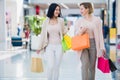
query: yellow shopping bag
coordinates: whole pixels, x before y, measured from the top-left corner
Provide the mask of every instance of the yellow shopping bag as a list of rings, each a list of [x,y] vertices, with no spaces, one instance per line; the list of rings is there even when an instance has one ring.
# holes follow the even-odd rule
[[[68,48],[71,48],[71,37],[70,36],[66,34],[64,37],[64,39]]]
[[[42,59],[41,58],[33,57],[32,60],[31,67],[31,71],[34,72],[43,72],[43,68]]]

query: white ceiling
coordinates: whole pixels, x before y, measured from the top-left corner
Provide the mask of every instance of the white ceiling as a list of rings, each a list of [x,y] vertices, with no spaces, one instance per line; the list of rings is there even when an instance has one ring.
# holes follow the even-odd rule
[[[30,5],[35,6],[35,5],[39,5],[41,9],[47,9],[49,5],[47,4],[54,3],[59,3],[57,4],[63,3],[71,9],[78,9],[79,8],[78,5],[79,3],[83,2],[83,0],[74,0],[74,3],[73,0],[31,0],[29,1]],[[93,3],[95,8],[105,8],[106,9],[107,8],[106,3],[107,0],[84,0],[85,3],[86,2],[92,2]],[[60,6],[63,8],[64,8],[62,5]]]
[[[79,4],[84,1],[85,2],[92,2],[94,4],[95,12],[94,10],[95,14],[96,15],[100,15],[101,8],[102,9],[104,9],[102,8],[107,9],[107,2],[106,1],[108,0],[30,0],[29,5],[33,7],[36,5],[39,5],[41,10],[45,10],[49,8],[47,7],[49,7],[50,3],[57,3],[61,6],[63,15],[76,14],[80,14],[79,9],[78,3]],[[68,6],[69,9],[64,9],[66,8],[62,6],[61,3],[63,3],[67,6]]]
[[[69,9],[78,9],[78,7],[79,9],[78,4],[72,3],[67,3],[64,5],[68,6]],[[32,6],[39,5],[41,9],[47,9],[49,5],[45,3],[34,4],[32,3],[29,5]],[[104,3],[94,3],[94,7],[97,8],[102,8],[106,9],[107,7],[108,6]],[[64,10],[64,8],[60,3],[61,8],[63,8]]]
[[[39,3],[77,3],[86,2],[99,3],[106,3],[107,0],[29,0],[30,3],[36,3],[34,4]]]

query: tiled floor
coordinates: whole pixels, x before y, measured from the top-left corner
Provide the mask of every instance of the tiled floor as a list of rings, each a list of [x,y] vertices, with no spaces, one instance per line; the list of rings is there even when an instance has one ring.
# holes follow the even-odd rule
[[[46,75],[47,77],[46,68],[46,57],[44,56],[42,56],[44,65],[44,72],[42,73],[35,73],[31,72],[31,57],[35,52],[31,51],[33,52],[27,52],[26,54],[26,51],[22,51],[20,52],[18,51],[14,53],[10,53],[7,55],[12,54],[17,54],[15,55],[14,55],[7,57],[1,59],[0,62],[0,80],[47,80]],[[81,77],[81,71],[80,67],[81,65],[79,61],[79,59],[76,53],[71,51],[70,51],[66,53],[64,53],[63,60],[61,64],[60,71],[60,79],[58,80],[82,80]],[[109,74],[104,74],[97,69],[96,70],[96,80],[112,80],[111,77],[111,73]]]

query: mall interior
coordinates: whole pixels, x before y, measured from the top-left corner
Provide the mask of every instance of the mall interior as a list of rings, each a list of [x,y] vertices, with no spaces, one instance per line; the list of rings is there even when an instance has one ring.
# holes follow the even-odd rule
[[[104,41],[107,54],[112,61],[115,66],[118,69],[112,72],[111,70],[109,73],[104,73],[97,68],[97,63],[96,65],[95,80],[120,80],[120,26],[120,9],[119,11],[120,5],[120,0],[0,0],[0,52],[0,80],[47,80],[47,60],[46,55],[42,54],[38,56],[36,53],[39,47],[39,44],[40,32],[42,28],[41,26],[43,21],[46,19],[46,14],[48,10],[49,5],[52,3],[57,3],[60,5],[61,9],[62,16],[64,19],[65,26],[70,26],[70,30],[69,35],[74,36],[74,25],[75,21],[81,17],[80,13],[79,4],[83,2],[89,2],[93,3],[94,7],[94,13],[92,13],[96,16],[99,16],[102,20]],[[81,75],[81,63],[77,53],[75,51],[71,50],[67,50],[67,51],[63,53],[63,56],[62,61],[60,67],[60,73],[59,80],[82,80]],[[35,57],[40,57],[42,60],[43,72],[36,72],[32,71],[32,58]],[[38,26],[36,22],[40,22]]]

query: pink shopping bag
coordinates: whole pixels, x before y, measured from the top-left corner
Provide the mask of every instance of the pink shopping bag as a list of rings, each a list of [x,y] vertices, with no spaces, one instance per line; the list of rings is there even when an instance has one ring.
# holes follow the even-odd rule
[[[103,57],[99,57],[98,60],[98,65],[97,66],[99,70],[100,70],[104,73],[109,73],[110,72],[109,61],[109,60]]]
[[[117,49],[120,49],[120,44],[118,44],[117,47]]]

